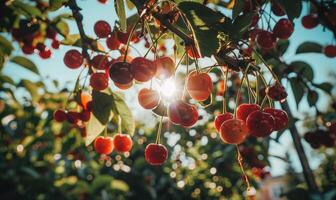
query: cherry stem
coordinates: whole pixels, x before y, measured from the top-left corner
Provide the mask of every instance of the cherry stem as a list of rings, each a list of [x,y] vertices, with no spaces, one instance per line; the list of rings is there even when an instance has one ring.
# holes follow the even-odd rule
[[[183,55],[181,57],[179,61],[175,67],[175,73],[173,74],[175,74],[177,70],[184,58],[186,54],[186,50]]]
[[[247,83],[249,98],[249,103],[253,102],[252,101],[251,94],[252,94],[254,101],[256,99],[256,95],[255,95],[253,90],[252,89],[250,85],[250,81],[248,75],[247,78]]]
[[[185,97],[186,89],[188,80],[189,70],[189,59],[187,55],[186,62],[186,75],[184,83],[182,96],[181,99],[183,101]]]
[[[118,115],[118,133],[122,133],[122,120],[120,115]]]
[[[276,74],[272,71],[270,67],[258,52],[254,49],[253,50],[255,53],[263,63],[271,74],[272,74],[272,76],[279,84],[280,82]]]
[[[248,177],[245,172],[243,165],[243,157],[242,157],[240,152],[239,149],[238,145],[236,145],[237,155],[237,160],[239,164],[241,170],[244,177],[245,183],[246,181],[247,189],[248,190],[250,190],[250,183]]]
[[[259,90],[259,79],[258,72],[255,72],[256,82],[256,96],[255,103],[258,104],[259,102],[260,95]]]
[[[137,26],[141,19],[142,18],[139,18],[134,25],[131,30],[127,40],[126,48],[124,58],[124,60],[122,61],[126,62],[126,58],[127,58],[128,51],[130,44],[131,39],[134,31],[135,31],[136,26]]]
[[[145,59],[150,51],[154,46],[155,45],[157,44],[159,39],[164,35],[164,33],[160,33],[160,35],[156,38],[148,49],[144,56]]]
[[[224,80],[225,78],[224,85],[223,100],[223,113],[226,113],[226,96],[227,86],[228,74],[229,70],[227,68],[224,73],[224,71],[222,67],[219,69],[221,69],[223,76]]]
[[[260,76],[262,81],[265,86],[266,89],[268,86],[268,85],[265,79],[262,75],[262,74],[259,73]],[[272,107],[272,99],[267,95],[266,95],[269,102],[270,107]]]
[[[236,117],[236,113],[239,101],[241,89],[243,85],[245,77],[246,77],[249,69],[251,65],[249,64],[245,70],[245,71],[241,80],[241,83],[239,88],[237,92],[236,100],[235,104],[234,117],[235,119]]]
[[[159,144],[160,144],[160,137],[162,128],[163,116],[161,116],[159,125],[157,133],[156,142],[154,143]]]
[[[79,81],[82,73],[83,72],[85,68],[83,68],[80,72],[77,78],[75,86],[73,90],[68,96],[65,103],[65,109],[66,107],[67,106],[71,96],[76,92],[77,86],[77,81]]]
[[[104,136],[107,137],[107,125],[104,130]]]

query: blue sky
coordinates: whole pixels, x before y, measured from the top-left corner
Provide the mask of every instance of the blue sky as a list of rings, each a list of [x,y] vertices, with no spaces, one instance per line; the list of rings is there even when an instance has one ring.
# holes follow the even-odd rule
[[[328,58],[322,54],[309,54],[295,55],[296,46],[305,41],[314,41],[324,45],[330,44],[332,42],[333,36],[331,32],[327,31],[323,31],[322,27],[320,26],[312,30],[306,30],[301,26],[300,19],[295,19],[295,31],[290,39],[290,46],[284,57],[289,64],[291,61],[302,60],[311,64],[315,73],[315,82],[323,82],[331,79],[329,75],[331,71],[336,72],[336,59]],[[53,50],[53,54],[51,59],[45,60],[40,59],[37,55],[27,56],[35,62],[39,69],[42,77],[50,77],[53,79],[57,79],[61,84],[61,86],[68,81],[74,81],[81,70],[73,70],[66,67],[63,63],[63,55],[70,48],[62,46],[60,50]],[[83,21],[85,30],[88,35],[94,35],[93,28],[95,22],[102,19],[108,21],[112,26],[117,19],[113,4],[113,1],[110,0],[107,4],[103,5],[94,1],[83,1],[79,1],[79,6],[83,9],[82,13],[84,17]],[[274,155],[284,156],[285,150],[289,149],[295,168],[300,171],[300,167],[296,153],[293,148],[292,142],[289,134],[287,131],[280,139],[281,144],[271,143],[270,153]],[[38,77],[14,64],[7,63],[4,69],[4,73],[17,81],[23,78],[37,80]],[[280,175],[284,173],[287,165],[283,162],[275,158],[271,158],[271,162],[273,166],[272,171],[273,175]],[[138,105],[131,105],[136,103],[129,101],[130,106],[138,109],[134,111],[142,117],[149,117],[151,113],[143,114],[143,110],[138,110],[140,109]],[[310,162],[313,168],[317,167],[320,159],[317,155],[313,156],[309,156]],[[296,108],[293,103],[292,94],[289,97],[289,102],[292,110],[298,118],[303,118],[296,110]],[[302,102],[299,109],[307,112],[311,111],[307,103],[308,102]],[[77,33],[77,29],[74,22],[69,21],[70,29],[70,33],[73,34]],[[318,103],[318,106],[322,108],[326,105],[327,98],[323,97]],[[68,8],[62,8],[62,9],[51,15],[53,16],[65,12],[70,12]],[[306,152],[309,154],[313,153],[309,146],[305,143]],[[21,50],[18,48],[14,54],[22,55]],[[302,15],[307,14],[307,6],[305,6]],[[299,126],[299,132],[302,133],[306,130]],[[135,96],[127,98],[130,100]]]

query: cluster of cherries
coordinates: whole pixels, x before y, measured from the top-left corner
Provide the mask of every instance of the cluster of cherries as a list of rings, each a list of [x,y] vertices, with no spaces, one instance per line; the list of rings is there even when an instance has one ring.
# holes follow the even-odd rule
[[[45,38],[47,38],[51,40],[51,47],[54,49],[59,49],[60,43],[60,42],[57,38],[57,33],[55,29],[53,27],[49,26],[46,28],[45,35],[42,34],[38,25],[34,24],[29,24],[31,23],[26,20],[21,20],[20,23],[20,27],[18,28],[14,28],[12,31],[12,35],[15,40],[20,44],[22,52],[28,55],[32,54],[37,51],[39,56],[43,59],[45,59],[50,58],[52,53],[51,49],[47,48],[45,44],[44,43]]]
[[[232,144],[239,144],[243,142],[247,136],[262,137],[266,137],[270,135],[273,131],[278,131],[284,129],[288,124],[288,117],[286,112],[280,109],[270,108],[263,108],[257,104],[250,104],[244,103],[237,106],[235,114],[228,112],[216,116],[214,123],[215,128],[220,134],[221,138],[225,143]],[[266,88],[266,95],[270,98],[275,101],[282,101],[288,96],[284,88],[280,83],[277,83],[272,86]]]
[[[336,146],[336,122],[334,122],[330,124],[330,126],[322,128],[319,128],[314,131],[310,131],[304,134],[304,139],[309,143],[312,148],[317,149],[323,146],[330,148]]]

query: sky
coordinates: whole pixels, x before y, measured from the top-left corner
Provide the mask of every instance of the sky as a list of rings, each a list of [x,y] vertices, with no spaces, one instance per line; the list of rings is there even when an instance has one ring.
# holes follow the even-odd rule
[[[325,32],[321,26],[311,30],[306,30],[301,26],[300,19],[295,19],[295,31],[290,38],[290,45],[288,50],[284,56],[284,60],[289,63],[293,61],[301,60],[307,62],[312,66],[315,73],[314,79],[317,83],[331,80],[330,71],[336,72],[336,59],[328,58],[322,54],[310,54],[294,55],[298,45],[305,41],[314,41],[324,45],[332,43],[333,37],[332,33],[327,30]],[[41,59],[36,55],[28,56],[37,66],[43,78],[49,77],[58,80],[62,86],[69,81],[74,82],[80,71],[80,69],[75,70],[67,68],[63,62],[63,54],[71,48],[63,46],[58,50],[53,50],[52,58],[45,60]],[[94,36],[93,27],[96,21],[100,20],[104,20],[113,25],[117,19],[113,3],[111,0],[105,5],[99,3],[93,0],[81,0],[77,2],[82,9],[84,29],[87,35]],[[301,171],[299,160],[295,151],[293,145],[289,132],[287,130],[280,139],[280,144],[271,141],[270,154],[283,157],[288,149],[294,166],[297,171]],[[132,90],[128,90],[127,94],[128,105],[132,108],[134,116],[138,119],[145,119],[153,124],[155,119],[151,114],[150,111],[146,112],[138,105],[137,101],[133,100],[135,96],[129,93],[133,93],[140,88],[136,86]],[[11,63],[6,63],[3,73],[18,81],[23,78],[33,80],[37,80],[39,77]],[[271,173],[275,176],[284,174],[286,170],[286,163],[276,158],[270,158],[272,166]],[[320,158],[309,146],[308,144],[303,141],[306,152],[312,168],[314,169],[319,165]],[[290,92],[289,97],[288,96],[291,109],[296,118],[302,119],[303,116],[297,111],[296,107],[293,103],[293,96]],[[308,112],[314,112],[304,100],[300,105],[299,109]],[[70,34],[74,34],[78,33],[77,28],[73,21],[68,21],[70,26]],[[51,14],[51,17],[66,12],[70,12],[69,8],[63,8]],[[323,109],[328,99],[325,97],[318,102],[318,107]],[[302,134],[306,131],[302,126],[298,126],[299,133]],[[301,17],[307,13],[307,6],[304,6]],[[21,50],[17,48],[15,54],[22,55]],[[135,12],[133,11],[127,14],[129,15]],[[274,133],[271,137],[275,137]]]

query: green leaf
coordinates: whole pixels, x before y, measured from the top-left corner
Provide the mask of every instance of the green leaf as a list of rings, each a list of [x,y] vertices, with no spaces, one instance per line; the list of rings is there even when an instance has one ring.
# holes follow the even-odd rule
[[[36,7],[18,0],[15,0],[11,5],[18,9],[23,10],[27,17],[28,15],[28,17],[35,16],[41,16],[42,14],[40,10]]]
[[[11,59],[10,61],[17,64],[34,73],[39,75],[39,72],[37,66],[30,60],[24,57],[20,56],[16,56],[12,58]]]
[[[106,127],[106,124],[103,124],[95,117],[96,116],[92,114],[89,121],[86,124],[86,128],[87,136],[85,138],[85,145],[87,146],[91,144],[95,139],[95,138],[101,134]]]
[[[80,35],[78,34],[69,34],[71,35],[67,35],[65,39],[61,41],[61,44],[66,45],[73,45],[79,41],[80,39]]]
[[[314,42],[305,42],[301,44],[297,47],[296,54],[305,53],[322,53],[322,49],[323,49],[322,45],[319,44]]]
[[[316,103],[318,99],[318,93],[316,91],[310,90],[308,92],[307,99],[310,106],[314,106]]]
[[[18,85],[18,87],[22,87],[26,89],[29,92],[33,103],[37,102],[39,96],[38,93],[38,88],[37,84],[29,80],[25,79],[23,79],[23,81],[22,79]]]
[[[235,2],[232,12],[233,18],[235,19],[239,14],[240,13],[243,11],[244,5],[244,1],[239,0],[235,0]]]
[[[119,22],[121,31],[126,32],[127,32],[127,27],[126,14],[124,0],[117,0],[113,1],[115,2],[115,9],[117,14],[119,18]]]
[[[111,183],[111,188],[117,190],[124,192],[128,192],[129,191],[129,187],[127,183],[121,180],[116,180],[114,179]]]
[[[6,83],[13,85],[15,85],[15,83],[11,77],[4,75],[0,75],[0,82],[1,84]]]
[[[289,19],[292,21],[296,18],[298,18],[299,17],[302,10],[302,1],[300,0],[290,0],[292,1],[284,0],[279,0],[279,2],[285,10],[287,14]]]
[[[49,0],[49,10],[54,11],[58,10],[60,8],[66,3],[69,1],[67,0]]]
[[[297,73],[299,77],[300,76],[303,75],[307,80],[312,81],[314,77],[314,73],[311,66],[307,63],[302,61],[294,61],[289,65],[293,67],[293,71]]]
[[[56,24],[56,28],[58,32],[58,33],[62,34],[61,35],[66,37],[69,33],[69,27],[67,23],[63,20],[61,20]]]
[[[283,55],[286,51],[288,48],[290,43],[289,40],[279,40],[277,43],[276,47],[277,51],[281,54],[279,55]]]
[[[299,104],[303,97],[304,93],[304,87],[301,82],[301,81],[296,78],[291,78],[290,81],[291,86],[295,99],[297,107],[299,106]]]
[[[332,84],[327,82],[324,82],[320,84],[313,84],[314,86],[324,91],[329,94],[331,94],[331,93],[333,86]]]
[[[9,55],[11,54],[12,50],[14,50],[14,49],[11,42],[6,39],[6,38],[1,35],[0,36],[0,45],[1,49],[4,54]]]
[[[70,13],[62,13],[64,14],[57,15],[57,16],[53,18],[51,22],[56,24],[58,22],[63,19],[71,20],[74,19],[72,14]]]
[[[131,110],[129,108],[121,96],[117,93],[112,93],[113,100],[114,106],[114,112],[115,112],[119,115],[120,115],[122,122],[122,130],[126,130],[127,133],[131,135],[133,135],[135,130],[135,124]]]
[[[253,15],[253,13],[246,13],[248,14],[241,15],[236,18],[233,22],[232,27],[230,30],[230,33],[232,37],[236,39],[240,39],[245,31],[248,29],[251,23],[251,19]]]
[[[113,177],[109,175],[101,175],[99,176],[98,176],[92,181],[90,189],[90,193],[94,194],[98,191],[105,187],[109,186],[112,182],[113,181]]]

